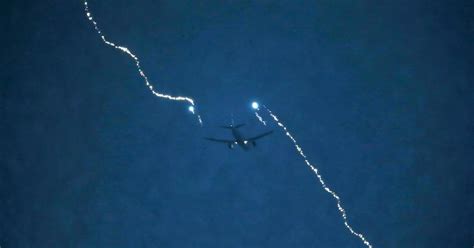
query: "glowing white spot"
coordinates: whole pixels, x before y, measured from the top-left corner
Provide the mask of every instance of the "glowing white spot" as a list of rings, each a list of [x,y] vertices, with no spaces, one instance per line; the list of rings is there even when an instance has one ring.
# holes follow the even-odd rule
[[[252,108],[256,110],[260,109],[259,108],[259,104],[256,102],[252,102]]]
[[[195,112],[195,110],[194,105],[193,107],[192,105],[188,107],[188,110],[194,114]]]

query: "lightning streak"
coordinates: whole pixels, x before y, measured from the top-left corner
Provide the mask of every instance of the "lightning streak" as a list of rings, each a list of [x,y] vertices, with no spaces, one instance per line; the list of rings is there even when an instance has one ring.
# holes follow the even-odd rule
[[[268,112],[269,114],[277,124],[278,126],[282,128],[286,136],[288,136],[293,143],[300,156],[304,159],[304,161],[309,168],[314,172],[325,191],[332,195],[332,196],[336,201],[338,209],[343,219],[344,223],[346,227],[351,233],[359,238],[367,247],[372,248],[372,246],[369,242],[361,233],[355,232],[351,226],[349,225],[345,209],[342,206],[340,197],[332,190],[328,187],[323,179],[316,166],[315,166],[308,160],[306,155],[305,155],[303,150],[292,135],[287,129],[286,127],[271,110],[264,106],[264,107]],[[259,119],[260,120],[261,116]]]
[[[84,1],[84,8],[86,16],[93,25],[95,30],[105,44],[110,46],[126,54],[134,60],[137,70],[142,78],[145,80],[146,85],[153,94],[157,97],[175,101],[185,101],[192,105],[193,109],[192,113],[195,114],[194,108],[195,104],[194,100],[192,98],[183,96],[174,96],[166,94],[161,93],[155,90],[152,84],[150,83],[148,78],[145,73],[141,67],[139,58],[126,47],[118,45],[106,39],[105,36],[94,19],[92,14],[89,9],[87,1]],[[201,117],[197,114],[198,120],[202,127],[202,122]]]

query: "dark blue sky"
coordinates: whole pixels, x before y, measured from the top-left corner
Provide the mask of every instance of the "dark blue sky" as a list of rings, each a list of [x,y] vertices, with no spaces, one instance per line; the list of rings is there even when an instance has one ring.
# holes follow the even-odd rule
[[[365,247],[345,229],[333,198],[325,192],[283,133],[272,122],[268,127],[260,126],[248,104],[255,98],[274,111],[290,129],[309,157],[318,167],[328,185],[340,195],[352,226],[364,234],[375,247],[471,247],[474,243],[474,168],[474,72],[474,25],[472,1],[154,1],[90,1],[90,8],[108,38],[131,49],[141,58],[142,66],[157,89],[167,93],[192,96],[196,101],[204,121],[202,129],[187,109],[187,105],[155,98],[145,87],[130,58],[103,44],[84,15],[82,1],[18,1],[4,4],[0,94],[0,247],[9,247]],[[229,123],[232,112],[236,121],[248,123],[242,131],[250,136],[268,129],[275,129],[274,135],[264,139],[250,153],[203,141],[204,136],[228,137],[229,133],[215,126]]]

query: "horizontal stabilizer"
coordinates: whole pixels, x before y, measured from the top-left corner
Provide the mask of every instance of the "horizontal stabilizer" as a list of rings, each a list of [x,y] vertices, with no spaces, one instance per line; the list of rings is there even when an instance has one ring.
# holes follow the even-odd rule
[[[233,126],[235,125],[227,126],[220,126],[221,128],[232,129],[236,129],[241,127],[245,125],[246,124],[239,124],[237,125]]]

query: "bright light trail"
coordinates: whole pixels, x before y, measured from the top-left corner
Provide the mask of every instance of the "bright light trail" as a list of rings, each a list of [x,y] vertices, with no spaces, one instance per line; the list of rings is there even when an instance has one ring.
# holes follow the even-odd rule
[[[258,112],[260,109],[259,110],[259,106],[258,102],[255,101],[251,103],[252,108],[257,111],[254,112],[257,118],[262,124],[266,126],[266,122],[263,119],[259,114]]]
[[[106,39],[105,36],[94,19],[92,14],[89,9],[87,1],[84,1],[84,8],[86,15],[88,19],[93,25],[95,30],[105,44],[110,46],[126,54],[134,60],[137,69],[140,75],[145,81],[146,85],[153,94],[157,97],[175,101],[185,101],[191,104],[193,108],[192,112],[190,107],[189,109],[191,113],[195,114],[194,108],[195,104],[193,99],[189,97],[183,96],[174,96],[156,91],[153,86],[149,81],[145,73],[141,67],[139,58],[126,47],[118,45]],[[198,120],[202,127],[202,123],[201,116],[197,115]]]
[[[299,154],[304,160],[306,164],[314,173],[317,177],[323,189],[327,192],[336,200],[337,206],[346,227],[353,235],[358,237],[367,247],[372,248],[372,246],[369,242],[361,233],[355,232],[348,222],[348,220],[345,209],[342,207],[341,198],[337,195],[335,191],[331,190],[326,184],[318,170],[316,166],[312,164],[308,159],[300,145],[297,142],[293,136],[287,129],[286,127],[270,109],[269,110],[264,104],[263,106],[267,111],[268,113],[280,128],[284,131],[286,136],[292,141],[294,146]],[[265,124],[259,115],[255,112],[260,121]]]

